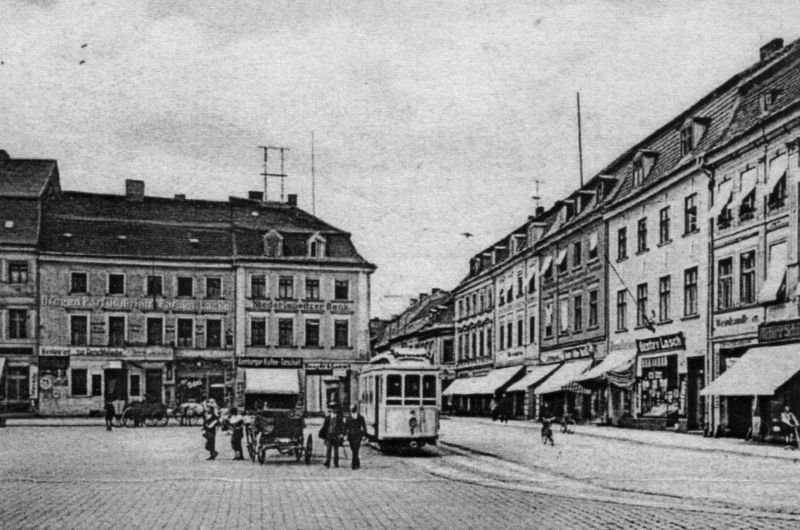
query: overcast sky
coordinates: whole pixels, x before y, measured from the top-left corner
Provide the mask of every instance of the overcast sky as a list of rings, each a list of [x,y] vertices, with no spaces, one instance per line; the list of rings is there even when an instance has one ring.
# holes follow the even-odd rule
[[[534,2],[512,1],[395,2],[363,1],[251,2],[3,1],[0,31],[0,147],[14,157],[57,158],[64,189],[123,193],[125,178],[145,179],[147,194],[223,200],[262,187],[260,144],[288,146],[286,193],[298,193],[301,207],[311,211],[310,134],[316,137],[317,215],[352,234],[360,252],[379,267],[373,278],[373,316],[389,316],[419,292],[454,287],[467,271],[468,258],[525,221],[534,208],[535,179],[539,179],[544,207],[579,184],[574,93],[581,91],[585,166],[587,179],[627,148],[732,75],[756,61],[759,47],[774,37],[797,39],[800,3],[794,0],[767,2]],[[270,198],[278,199],[279,183],[271,185]]]

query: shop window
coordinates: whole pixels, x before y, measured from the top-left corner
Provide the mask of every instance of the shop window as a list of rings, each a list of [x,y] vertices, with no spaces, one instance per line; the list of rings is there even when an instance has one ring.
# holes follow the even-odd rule
[[[218,319],[210,319],[206,321],[206,348],[218,348],[222,347],[222,321]]]
[[[623,227],[618,230],[617,255],[618,253],[617,260],[620,261],[627,259],[627,231],[626,227]]]
[[[108,294],[115,295],[121,295],[125,294],[125,274],[108,274]]]
[[[214,298],[214,299],[222,297],[222,282],[221,278],[206,278],[206,298]]]
[[[294,299],[294,277],[290,276],[279,276],[278,297],[281,299]]]
[[[193,297],[193,278],[189,277],[177,277],[177,296],[182,297]]]
[[[755,250],[741,254],[740,259],[740,300],[742,304],[751,304],[755,303],[756,292],[755,287],[756,274],[755,269],[756,266],[755,259],[756,261]]]
[[[349,322],[346,320],[336,320],[334,326],[334,330],[335,338],[334,345],[337,347],[349,347]]]
[[[14,284],[21,284],[28,283],[29,276],[28,271],[28,266],[27,262],[10,262],[8,268],[8,282]]]
[[[386,405],[402,405],[402,376],[398,374],[391,374],[386,376]]]
[[[622,331],[626,329],[627,325],[627,298],[626,296],[627,294],[625,290],[621,290],[617,292],[617,300],[616,304],[617,316],[617,330]]]
[[[146,291],[148,296],[163,296],[163,276],[149,275],[147,277]]]
[[[309,347],[316,347],[320,346],[320,321],[317,319],[307,319],[305,322],[305,345]]]
[[[157,317],[150,317],[146,319],[147,335],[147,345],[153,346],[155,345],[162,346],[164,341],[163,334],[163,318]]]
[[[251,277],[251,297],[255,299],[261,299],[266,298],[266,280],[265,276],[255,275]]]
[[[194,331],[194,323],[192,319],[179,318],[177,321],[177,346],[182,347],[193,347]]]
[[[320,283],[318,279],[306,279],[305,284],[305,295],[306,299],[311,300],[320,300]]]
[[[70,318],[70,327],[71,345],[76,346],[84,346],[88,345],[88,317],[84,315],[72,315]]]
[[[437,376],[433,375],[424,375],[423,378],[422,389],[423,405],[436,405],[437,391],[436,392],[437,382]]]
[[[698,314],[698,271],[697,267],[684,270],[684,316],[692,316]]]
[[[266,320],[263,318],[253,318],[250,322],[250,346],[266,346]]]
[[[420,380],[420,375],[414,374],[405,375],[404,388],[404,405],[420,405],[421,389]]]
[[[141,396],[141,376],[138,374],[131,374],[130,377],[129,394],[132,396]]]
[[[87,377],[88,373],[86,369],[77,369],[73,368],[71,371],[71,378],[70,376],[71,387],[70,392],[72,396],[85,396],[88,394],[87,381]]]
[[[287,347],[293,346],[294,340],[294,320],[290,318],[286,319],[283,318],[278,320],[279,333],[278,342],[278,346]]]
[[[108,337],[108,342],[109,346],[123,346],[125,342],[125,327],[126,329],[125,320],[126,320],[124,316],[110,316],[108,320],[108,326],[109,330]]]
[[[8,325],[8,338],[13,339],[24,339],[28,337],[27,328],[27,324],[28,314],[26,309],[8,309],[8,316],[9,320]]]
[[[671,276],[667,275],[659,278],[659,321],[662,322],[668,321],[670,318],[671,292]]]
[[[599,292],[597,289],[589,291],[589,308],[588,327],[593,328],[598,326],[598,302]]]
[[[6,368],[5,378],[5,398],[9,401],[21,401],[30,399],[29,371],[28,367],[16,367],[10,366]],[[40,360],[40,365],[43,363]]]
[[[718,309],[729,309],[733,304],[733,258],[729,258],[718,260],[718,296],[717,305]]]
[[[93,374],[91,377],[91,395],[94,397],[100,397],[103,395],[102,380],[102,374]]]
[[[349,285],[349,280],[335,280],[334,287],[334,298],[337,300],[350,300]]]
[[[70,293],[87,293],[88,289],[87,274],[83,272],[71,272],[70,289]]]

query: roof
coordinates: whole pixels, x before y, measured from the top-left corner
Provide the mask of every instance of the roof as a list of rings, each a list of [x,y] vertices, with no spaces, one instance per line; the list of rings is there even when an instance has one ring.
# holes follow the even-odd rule
[[[40,197],[53,176],[57,176],[57,165],[55,160],[43,159],[39,160],[33,159],[5,159],[0,155],[0,197],[26,197],[33,198]]]
[[[701,391],[701,395],[734,396],[774,395],[777,390],[800,370],[800,353],[796,345],[787,345],[765,346],[750,349],[727,370]]]
[[[25,198],[14,198],[0,197],[0,244],[36,245],[38,237],[39,213],[39,204],[37,200]]]
[[[446,326],[451,328],[454,320],[454,309],[453,296],[450,292],[434,289],[430,294],[412,304],[399,315],[387,323],[377,341],[378,346],[386,346],[399,339],[422,333],[439,326]]]

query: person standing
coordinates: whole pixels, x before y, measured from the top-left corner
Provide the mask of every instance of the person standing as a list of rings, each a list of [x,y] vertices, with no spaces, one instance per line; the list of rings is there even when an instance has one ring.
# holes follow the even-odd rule
[[[106,430],[110,432],[112,429],[114,418],[115,420],[116,412],[113,404],[111,401],[107,401],[105,407],[105,420]]]
[[[205,449],[209,452],[210,456],[206,460],[214,460],[218,454],[215,448],[216,432],[219,425],[219,418],[214,407],[211,403],[207,403],[203,421],[202,431],[206,440]]]
[[[785,443],[787,446],[791,445],[793,435],[796,434],[796,430],[800,423],[797,418],[791,410],[788,403],[784,405],[784,410],[781,414],[780,420]]]
[[[339,456],[339,446],[341,442],[343,431],[342,419],[341,415],[334,405],[329,405],[328,412],[321,429],[319,433],[319,437],[326,441],[326,459],[324,463],[325,467],[330,467],[331,459],[331,454],[333,451],[333,457],[334,467],[338,468]]]
[[[543,444],[549,443],[554,447],[554,442],[552,430],[552,425],[556,418],[552,414],[547,406],[544,406],[541,411],[540,420],[542,424],[541,436]]]
[[[234,452],[234,456],[233,460],[244,460],[243,454],[242,441],[244,433],[244,417],[239,414],[237,407],[231,407],[230,414],[228,420],[231,430],[231,446]]]
[[[359,451],[362,440],[367,434],[366,427],[366,423],[364,418],[358,411],[358,405],[353,405],[351,409],[351,413],[345,424],[345,433],[352,452],[351,468],[355,470],[360,468],[360,464]]]
[[[492,421],[496,421],[498,419],[499,411],[499,406],[497,401],[495,397],[492,397],[492,398],[489,405],[491,413]]]

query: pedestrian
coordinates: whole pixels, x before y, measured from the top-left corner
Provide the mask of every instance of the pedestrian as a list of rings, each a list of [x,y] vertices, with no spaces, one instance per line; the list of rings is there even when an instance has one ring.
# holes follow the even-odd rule
[[[105,407],[105,420],[106,430],[110,432],[112,429],[114,418],[115,420],[116,412],[113,404],[111,401],[107,401]]]
[[[784,439],[786,446],[791,446],[793,435],[796,435],[798,425],[800,425],[797,418],[791,410],[788,403],[784,405],[784,410],[781,414],[780,421]]]
[[[356,470],[360,468],[360,464],[359,451],[362,440],[366,435],[366,423],[364,418],[358,411],[358,406],[354,404],[351,408],[351,414],[347,419],[345,425],[345,433],[352,452],[351,469]]]
[[[325,467],[330,467],[331,459],[331,453],[333,453],[333,459],[334,467],[338,468],[339,456],[339,446],[341,445],[343,436],[343,429],[342,418],[340,413],[334,404],[329,404],[328,413],[319,432],[319,437],[325,440],[326,448],[326,458],[324,463]]]
[[[490,402],[490,409],[491,413],[492,421],[496,421],[498,419],[499,411],[499,406],[497,400],[493,396]]]
[[[207,402],[203,420],[203,424],[202,429],[203,435],[206,440],[205,449],[210,452],[207,460],[214,460],[218,454],[215,448],[216,432],[219,425],[219,418],[212,403]]]
[[[232,407],[228,419],[231,430],[231,446],[234,452],[234,456],[233,460],[244,460],[243,454],[242,441],[244,433],[244,416],[239,415],[237,407]]]
[[[556,418],[552,415],[547,407],[544,407],[542,411],[540,416],[540,420],[542,424],[541,436],[543,444],[547,444],[548,440],[552,446],[554,446],[554,442],[552,430],[552,425]]]
[[[504,395],[501,399],[500,404],[500,421],[507,424],[511,414],[512,404],[510,399],[508,395]]]

